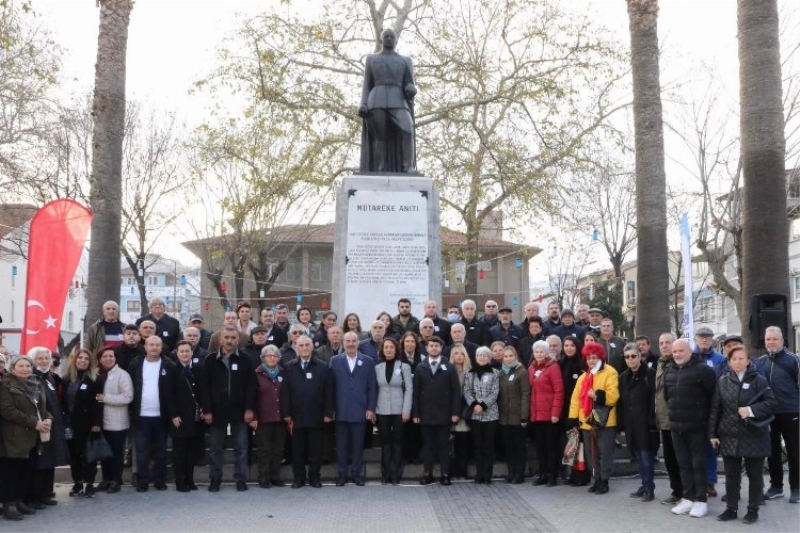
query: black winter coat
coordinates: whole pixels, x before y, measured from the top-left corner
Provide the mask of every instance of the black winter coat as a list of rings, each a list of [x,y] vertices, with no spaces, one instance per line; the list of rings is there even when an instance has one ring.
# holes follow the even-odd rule
[[[319,428],[324,427],[324,417],[332,418],[334,414],[334,386],[333,377],[328,365],[321,360],[311,357],[305,370],[301,367],[301,360],[297,358],[286,365],[283,372],[284,379],[280,395],[280,409],[282,418],[292,417],[293,426],[299,428]]]
[[[626,434],[626,440],[628,447],[637,450],[650,450],[655,453],[658,449],[660,444],[660,434],[656,426],[655,411],[655,371],[643,365],[635,373],[628,369],[621,374],[619,380],[620,399],[617,407],[618,427],[623,428]]]
[[[210,353],[203,362],[202,378],[199,383],[201,406],[204,414],[213,414],[213,426],[225,426],[232,422],[243,422],[245,411],[254,410],[256,389],[255,372],[248,357],[237,350],[229,356],[229,370],[222,358],[221,352]]]
[[[165,423],[169,422],[176,414],[174,397],[176,377],[176,365],[170,358],[161,356],[160,361],[159,378],[158,382],[161,417]],[[142,399],[143,387],[143,365],[146,357],[138,357],[131,362],[128,371],[132,381],[134,390],[134,396],[132,401],[129,405],[130,422],[134,425],[139,422]]]
[[[750,406],[755,419],[763,419],[773,414],[777,401],[765,378],[750,363],[741,382],[735,372],[731,370],[720,378],[713,398],[708,427],[709,437],[720,439],[719,453],[724,456],[757,458],[769,456],[771,451],[769,424],[758,429],[740,417],[737,410],[741,407]]]
[[[84,374],[82,378],[76,386],[74,404],[72,410],[68,413],[69,423],[77,440],[83,442],[88,438],[92,426],[103,427],[103,403],[97,401],[96,396],[103,393],[103,385],[99,375],[96,380],[91,380],[88,374]],[[65,389],[68,385],[65,381],[64,385]]]
[[[667,370],[664,393],[668,406],[671,430],[681,433],[695,431],[707,431],[707,426],[711,403],[716,386],[717,378],[714,369],[702,362],[698,357],[693,355],[683,366],[673,365]]]
[[[60,395],[62,379],[51,372],[43,373],[38,370],[34,370],[33,375],[39,379],[46,397],[47,410],[52,415],[51,438],[48,443],[41,443],[40,452],[35,464],[35,469],[48,469],[68,464],[68,455],[66,435],[67,417],[60,401]]]
[[[420,418],[420,423],[424,425],[448,425],[452,423],[451,416],[461,416],[462,406],[462,391],[456,368],[446,360],[440,359],[439,368],[434,376],[428,359],[417,366],[414,376],[412,418]]]
[[[569,412],[571,399],[578,379],[582,373],[586,370],[586,364],[578,353],[577,354],[572,357],[564,357],[558,361],[561,370],[564,389],[564,399],[562,411],[561,420],[565,420],[569,418]]]
[[[172,437],[186,438],[201,434],[204,430],[204,423],[201,419],[195,420],[196,416],[200,410],[199,385],[203,378],[203,368],[201,364],[192,364],[187,374],[182,364],[178,363],[175,373],[174,400],[173,416],[181,417],[181,424],[177,429],[171,419],[169,423],[169,432]]]

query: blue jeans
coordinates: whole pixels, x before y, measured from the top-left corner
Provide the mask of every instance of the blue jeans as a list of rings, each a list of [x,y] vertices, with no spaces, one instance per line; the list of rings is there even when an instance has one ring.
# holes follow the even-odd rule
[[[650,450],[640,450],[634,449],[633,452],[638,462],[639,468],[639,472],[642,482],[642,486],[648,491],[653,492],[655,487],[654,482],[654,463],[655,453]]]
[[[243,422],[230,423],[230,432],[233,440],[235,456],[234,473],[234,477],[235,481],[247,482],[248,473],[248,440],[249,426]],[[222,476],[224,442],[227,432],[227,426],[223,425],[213,425],[210,427],[209,460],[209,475],[211,480],[221,480]]]
[[[136,448],[137,478],[137,483],[150,483],[163,482],[166,474],[166,462],[167,432],[164,421],[160,417],[140,417],[136,424],[134,432]],[[151,450],[153,451],[154,465],[151,472],[150,465]]]

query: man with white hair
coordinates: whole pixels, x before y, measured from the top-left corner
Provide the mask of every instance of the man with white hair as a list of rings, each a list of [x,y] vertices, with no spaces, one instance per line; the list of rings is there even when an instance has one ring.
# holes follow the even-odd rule
[[[180,333],[180,325],[179,321],[166,313],[166,306],[164,300],[159,297],[154,297],[149,302],[148,306],[150,313],[143,317],[137,319],[136,324],[140,325],[142,321],[149,320],[155,323],[156,327],[156,333],[162,340],[166,347],[165,352],[168,353],[174,350],[176,344]]]
[[[466,329],[462,323],[456,321],[451,328],[451,336],[454,343],[450,346],[446,347],[442,354],[443,357],[449,360],[452,348],[457,345],[463,345],[466,350],[472,365],[476,367],[476,351],[479,346],[466,338]]]
[[[476,313],[476,304],[472,299],[467,299],[462,302],[461,307],[462,316],[459,322],[465,327],[466,333],[466,339],[470,342],[478,346],[487,346],[491,344],[491,337],[489,329],[483,321],[477,318]],[[451,328],[451,337],[452,335],[452,326]]]
[[[115,347],[123,344],[123,332],[124,324],[119,321],[119,306],[116,302],[109,300],[103,304],[102,312],[104,316],[92,324],[87,329],[85,339],[86,348],[95,353],[102,348],[107,347]]]
[[[370,336],[359,343],[358,348],[359,352],[370,357],[376,364],[386,331],[386,324],[380,320],[376,320],[372,322],[370,329]]]

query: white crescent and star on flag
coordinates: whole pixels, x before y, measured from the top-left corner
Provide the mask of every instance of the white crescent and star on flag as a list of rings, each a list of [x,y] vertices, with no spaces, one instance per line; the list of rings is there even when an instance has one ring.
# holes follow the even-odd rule
[[[45,329],[54,329],[57,319],[51,315],[41,303],[35,300],[29,300],[27,304],[27,308],[34,307],[38,307],[47,312],[47,318],[43,319],[43,321],[45,324]],[[36,330],[26,329],[26,334],[30,335],[34,335],[38,334],[41,330]]]

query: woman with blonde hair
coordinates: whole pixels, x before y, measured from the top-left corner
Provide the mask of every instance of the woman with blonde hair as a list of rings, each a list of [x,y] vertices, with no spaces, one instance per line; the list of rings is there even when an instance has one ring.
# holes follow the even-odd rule
[[[92,436],[99,436],[102,429],[103,407],[96,399],[97,394],[102,393],[102,385],[98,382],[99,372],[97,360],[88,349],[80,349],[70,355],[63,383],[66,411],[68,418],[67,442],[70,458],[70,467],[73,486],[69,494],[71,496],[83,495],[91,498],[95,493],[94,482],[97,471],[97,463],[89,464],[86,460],[86,444]]]
[[[457,423],[452,426],[451,431],[453,438],[453,460],[451,463],[450,473],[453,478],[467,478],[467,468],[470,456],[471,446],[470,434],[471,429],[465,419],[461,418]],[[471,363],[466,349],[463,344],[458,343],[452,346],[450,354],[450,362],[455,368],[458,374],[460,386],[463,392],[465,377],[471,368]],[[467,406],[462,394],[462,411]]]

